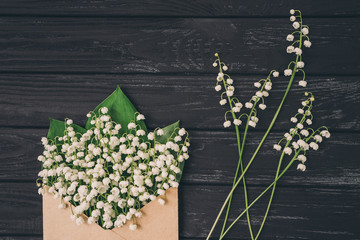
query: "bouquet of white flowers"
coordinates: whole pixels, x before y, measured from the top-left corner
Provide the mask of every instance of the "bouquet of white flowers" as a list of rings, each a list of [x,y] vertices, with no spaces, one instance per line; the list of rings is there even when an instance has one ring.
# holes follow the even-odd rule
[[[118,87],[115,92],[106,99],[93,111],[87,114],[88,120],[85,128],[78,126],[70,119],[63,121],[51,119],[50,129],[47,137],[42,138],[44,152],[37,158],[42,164],[42,169],[39,173],[38,185],[40,194],[51,193],[55,199],[60,199],[59,208],[71,208],[71,217],[79,226],[85,222],[89,224],[96,223],[105,229],[119,228],[129,221],[131,230],[137,230],[136,218],[142,217],[141,208],[157,198],[158,203],[162,205],[166,204],[166,191],[170,188],[177,188],[182,175],[185,160],[189,158],[188,152],[189,142],[188,134],[185,129],[179,127],[179,121],[164,128],[157,128],[149,133],[144,123],[145,117],[138,112]]]

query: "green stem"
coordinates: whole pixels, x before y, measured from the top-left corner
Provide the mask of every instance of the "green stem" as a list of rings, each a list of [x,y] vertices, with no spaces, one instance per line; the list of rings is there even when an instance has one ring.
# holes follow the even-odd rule
[[[237,139],[238,149],[239,156],[238,165],[235,174],[233,183],[233,187],[236,182],[236,181],[238,174],[239,169],[242,162],[241,157],[241,151],[240,138],[240,134],[237,126],[235,126]],[[228,219],[228,215],[230,210],[233,194],[231,194],[228,204],[227,210],[226,212],[224,221],[221,233],[222,234],[226,227],[227,219]]]
[[[220,238],[219,240],[221,240],[231,228],[241,217],[245,212],[249,210],[253,204],[265,194],[271,187],[276,185],[277,181],[281,178],[292,164],[297,158],[297,157],[303,149],[301,149],[301,148],[297,150],[287,166],[286,167],[281,173],[274,181],[271,185],[270,185],[248,206],[234,221],[228,228]],[[314,131],[306,140],[307,143],[315,134],[315,132]],[[284,155],[284,151],[283,154],[281,156],[282,159]],[[288,141],[287,145],[291,142],[289,141]],[[303,120],[305,119],[304,117]],[[279,161],[281,161],[280,159]]]
[[[243,171],[242,154],[243,146],[245,142],[246,134],[248,126],[247,124],[244,134],[244,136],[242,146],[240,143],[240,139],[238,127],[236,125],[236,132],[238,143],[239,159],[238,164],[235,175],[233,183],[233,187],[235,185],[237,178],[239,170],[240,168],[242,173]],[[228,206],[221,234],[222,235],[226,227],[227,220],[231,205],[231,202],[233,194],[232,193],[228,203]],[[246,207],[247,207],[248,201],[246,186],[245,177],[243,179],[244,190],[244,194]],[[247,213],[247,217],[250,234],[252,239],[253,239],[253,235],[250,218],[249,213],[248,211]]]
[[[233,187],[236,182],[237,177],[240,165],[242,164],[241,155],[241,146],[240,141],[241,143],[240,134],[237,124],[236,126],[234,123],[236,132],[237,139],[238,151],[239,157],[238,164],[234,178],[233,185]],[[230,210],[233,194],[231,194],[228,204],[228,205],[224,221],[221,233],[222,236],[224,230],[225,230],[229,212]],[[230,111],[232,115],[233,119],[236,119],[235,113],[233,112],[232,107],[233,109],[232,102],[229,96],[228,95],[228,99],[229,105],[231,110]],[[219,61],[220,71],[222,74],[221,63],[221,62],[219,58],[218,57]],[[223,80],[223,84],[225,89],[226,89],[226,86],[224,78]]]
[[[244,146],[245,146],[245,142],[249,125],[249,122],[255,107],[258,102],[258,100],[256,100],[253,106],[247,119],[246,127],[245,127],[243,140],[241,148],[241,155],[243,154]],[[246,213],[249,230],[250,235],[252,240],[254,240],[253,232],[252,230],[250,217],[250,213],[248,210]],[[245,178],[244,176],[243,179],[244,194],[245,202],[245,208],[248,208],[248,201],[247,190]],[[244,172],[242,160],[240,163],[241,172]],[[269,78],[272,72],[272,70],[269,75],[265,81],[266,82]],[[265,84],[264,84],[260,91],[263,91]],[[222,236],[223,232],[223,230],[221,234]],[[242,159],[242,156],[241,157]]]
[[[237,217],[234,221],[226,230],[223,235],[220,236],[219,240],[223,239],[224,237],[227,233],[238,220],[254,205],[269,189],[273,187],[272,186],[276,184],[276,183],[286,172],[290,167],[295,160],[298,154],[299,153],[295,154],[291,161],[289,163],[286,167],[281,173],[273,182],[273,183],[268,186],[251,204]]]
[[[272,201],[276,186],[276,182],[273,186],[271,194],[267,208],[261,225],[255,238],[255,240],[257,240],[261,232],[267,218],[271,205]],[[282,152],[277,169],[276,175],[275,177],[275,181],[278,178],[280,169],[281,168],[281,164],[284,156],[284,152]],[[289,142],[288,142],[285,147],[287,147],[289,144]]]
[[[249,115],[247,121],[247,122],[245,130],[244,137],[242,145],[241,146],[241,141],[240,134],[238,126],[234,124],[235,126],[236,134],[237,138],[238,152],[239,155],[238,164],[234,178],[233,185],[233,187],[236,182],[236,180],[238,176],[239,169],[240,167],[243,172],[242,153],[244,147],[246,135],[247,134],[248,124],[250,117]],[[233,194],[231,194],[228,204],[228,205],[223,225],[222,230],[220,235],[222,235],[226,227],[227,222],[229,213],[230,211]],[[236,119],[236,115],[233,111],[233,107],[232,102],[230,97],[228,96],[229,105],[230,107],[230,111],[234,120]],[[254,240],[253,235],[249,213],[247,213],[248,224],[250,233],[252,240]],[[243,179],[244,187],[244,194],[246,206],[247,207],[248,200],[246,186],[245,178]],[[223,73],[220,58],[218,57],[220,72]],[[225,89],[226,89],[226,85],[224,77],[223,79],[223,84]]]
[[[248,124],[251,116],[251,112],[249,116],[249,118],[248,116],[246,127],[245,126],[243,141],[241,149],[241,155],[242,155],[245,144],[245,142],[249,125]],[[250,212],[248,211],[246,212],[247,218],[247,219],[249,230],[250,235],[252,240],[254,240],[253,232],[252,230],[250,216]],[[244,176],[243,178],[244,195],[245,201],[245,208],[249,207],[248,206],[248,201],[247,190],[245,178]],[[241,160],[240,166],[241,172],[244,172],[243,165],[242,161]]]
[[[286,90],[281,101],[277,110],[275,113],[273,118],[267,130],[259,144],[252,157],[239,178],[230,192],[225,201],[219,212],[219,213],[208,235],[206,240],[209,240],[210,237],[215,228],[226,205],[233,193],[235,189],[236,188],[254,160],[259,151],[273,126],[281,110],[283,105],[292,85],[296,72],[296,66],[295,64],[294,69],[294,70],[290,79]],[[296,61],[298,61],[299,56],[297,54]]]
[[[257,240],[260,235],[267,218],[272,202],[273,197],[276,187],[276,182],[273,186],[273,187],[269,201],[264,217],[261,225],[255,238],[255,240]],[[277,179],[280,169],[283,157],[284,157],[284,152],[283,152],[279,161],[279,162],[276,174],[275,179]],[[301,48],[302,40],[302,33],[300,33],[299,48]],[[293,71],[297,70],[296,69],[297,64],[298,60],[298,57],[297,57],[294,69]],[[287,147],[288,146],[290,142],[288,142],[285,147]],[[300,121],[303,122],[304,120],[304,116],[303,119]],[[302,22],[301,20],[301,24],[302,26]],[[301,28],[302,30],[302,27]]]

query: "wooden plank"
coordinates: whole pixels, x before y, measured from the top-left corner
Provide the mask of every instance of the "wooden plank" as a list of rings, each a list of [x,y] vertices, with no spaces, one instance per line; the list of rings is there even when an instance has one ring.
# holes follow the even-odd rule
[[[360,216],[356,213],[359,208],[358,206],[359,194],[358,190],[323,189],[319,188],[293,189],[288,189],[278,188],[278,192],[276,192],[274,203],[262,235],[261,239],[278,239],[358,239],[360,232],[355,222]],[[184,197],[182,209],[184,214],[182,222],[182,235],[187,236],[201,236],[205,238],[229,190],[219,187],[210,187],[193,186],[192,188],[184,186],[180,196]],[[261,223],[267,201],[264,197],[255,207],[251,212],[254,230],[258,229]],[[244,217],[238,225],[229,233],[228,237],[237,237],[245,239],[250,239],[247,224]],[[230,221],[234,220],[238,215],[244,209],[243,196],[238,194],[234,198],[233,213],[230,217]],[[255,188],[249,188],[251,202],[262,190]],[[345,212],[352,211],[349,215]]]
[[[41,236],[35,235],[35,236],[32,234],[28,234],[24,236],[12,236],[14,235],[0,236],[0,239],[2,240],[41,240],[44,238]],[[204,238],[183,237],[180,237],[180,240],[199,240]],[[246,239],[232,238],[226,238],[229,240],[244,240]],[[210,240],[214,240],[217,238],[210,238]]]
[[[307,172],[297,172],[295,163],[279,184],[286,186],[303,186],[307,185],[314,186],[343,187],[358,187],[360,180],[360,171],[358,167],[358,158],[354,157],[357,153],[360,145],[360,139],[359,134],[348,134],[334,133],[332,138],[325,140],[318,151],[308,152]],[[190,131],[191,138],[190,159],[186,164],[182,181],[186,184],[231,184],[237,164],[236,140],[235,135],[227,132]],[[46,129],[2,129],[0,135],[0,159],[2,163],[0,167],[0,180],[10,179],[18,181],[24,180],[29,181],[34,181],[40,168],[40,163],[36,160],[38,155],[42,152],[40,137],[46,135]],[[247,174],[248,184],[255,185],[266,185],[272,183],[280,154],[271,148],[281,137],[282,133],[272,133],[269,137]],[[260,132],[249,134],[244,159],[245,164],[249,160],[262,136]]]
[[[319,17],[320,16],[336,16],[359,15],[359,2],[355,0],[341,2],[333,0],[327,1],[321,0],[315,1],[307,0],[299,2],[294,0],[285,0],[266,2],[259,0],[245,1],[215,0],[209,1],[207,0],[193,1],[186,0],[182,1],[157,0],[145,1],[107,1],[101,0],[97,1],[85,0],[75,0],[70,2],[63,0],[54,1],[34,0],[29,1],[23,0],[2,0],[0,4],[0,14],[9,15],[29,15],[74,16],[145,16],[170,16],[207,17],[211,16],[222,17],[249,17],[288,16],[288,13],[291,8],[301,9],[307,15]]]
[[[43,240],[43,238],[42,234],[27,234],[19,236],[18,234],[8,234],[4,235],[0,235],[0,239],[3,240]],[[200,238],[194,237],[196,238],[190,237],[180,237],[180,240],[199,240],[204,238]],[[226,239],[233,240],[244,240],[246,239],[232,238],[228,238]],[[211,238],[210,240],[215,240],[215,238]]]
[[[15,234],[16,235],[11,234],[13,235],[4,235],[0,236],[0,239],[3,240],[43,240],[43,236],[38,234],[34,235],[35,234],[27,234],[23,236],[19,236]],[[180,236],[180,240],[198,240],[203,238],[181,237]],[[245,239],[233,238],[228,238],[226,239],[233,240],[243,240]],[[212,238],[209,240],[213,240],[216,238]]]
[[[223,129],[224,114],[226,108],[219,105],[220,94],[214,91],[216,73],[214,69],[214,74],[203,76],[174,76],[132,75],[80,75],[0,74],[0,93],[2,97],[0,104],[0,112],[7,112],[0,119],[0,126],[48,127],[48,117],[63,119],[67,117],[73,118],[76,123],[84,125],[86,119],[85,114],[93,109],[115,89],[116,85],[120,85],[131,100],[147,118],[146,123],[152,128],[160,126],[165,126],[180,119],[182,126],[191,129]],[[347,130],[356,131],[360,130],[360,113],[354,112],[360,101],[360,85],[357,77],[344,77],[310,76],[308,80],[308,87],[304,89],[298,85],[296,80],[290,94],[280,115],[274,129],[290,129],[289,119],[300,105],[300,99],[304,99],[303,91],[312,91],[316,97],[313,113],[315,117],[314,124],[327,126],[333,130]],[[273,86],[270,96],[265,100],[268,107],[265,111],[259,112],[260,122],[257,129],[266,129],[280,101],[288,83],[288,78],[274,79]],[[236,88],[236,94],[242,102],[246,101],[257,91],[252,83],[265,76],[244,76],[232,75]]]
[[[286,35],[293,31],[289,19],[240,19],[230,18],[222,19],[152,18],[82,18],[30,17],[26,18],[2,17],[0,21],[0,42],[3,46],[1,53],[0,63],[2,72],[76,72],[99,73],[105,72],[118,73],[164,73],[169,72],[184,73],[209,73],[214,71],[212,67],[213,56],[214,52],[220,52],[224,60],[229,66],[232,73],[265,73],[274,68],[284,69],[292,58],[284,52],[288,44],[285,39]],[[307,74],[360,74],[360,65],[347,54],[360,51],[358,43],[360,29],[359,18],[334,19],[308,18],[303,21],[310,26],[310,36],[314,46],[303,53]]]
[[[42,240],[43,238],[41,234],[40,237],[37,233],[37,235],[29,234],[28,235],[22,236],[5,235],[1,236],[0,237],[1,240]]]
[[[360,196],[360,189],[334,189],[312,188],[291,189],[279,187],[269,219],[262,235],[262,239],[273,239],[274,235],[278,239],[327,239],[331,240],[356,239],[360,235],[356,220],[359,216],[358,212]],[[35,185],[26,183],[0,183],[0,197],[2,204],[2,213],[0,217],[0,233],[5,235],[10,233],[25,234],[42,234],[41,197],[37,195]],[[185,186],[180,187],[180,236],[188,238],[205,238],[216,215],[229,189],[221,186]],[[265,198],[251,211],[254,229],[258,228],[266,203]],[[248,239],[248,231],[245,221],[241,221],[229,235],[235,239]],[[239,212],[243,207],[242,196],[235,195],[234,206],[235,212]],[[249,188],[250,194],[249,199],[253,199],[263,189],[263,187]]]
[[[39,234],[33,235],[35,234],[26,234],[25,236],[21,236],[15,235],[17,236],[12,235],[0,236],[0,239],[3,240],[41,240],[43,239],[42,234],[40,237]],[[180,236],[180,240],[198,240],[203,238],[181,237]],[[228,238],[226,239],[233,240],[243,240],[245,239],[233,238]],[[216,238],[212,238],[209,240],[213,240]]]
[[[319,151],[311,151],[307,153],[308,158],[306,172],[300,172],[296,170],[297,161],[289,170],[279,184],[289,186],[302,186],[309,185],[314,186],[351,187],[355,187],[359,186],[360,178],[360,169],[354,166],[358,166],[358,160],[355,156],[359,149],[360,139],[358,134],[347,134],[333,133],[332,138],[325,141],[320,146]],[[237,162],[236,138],[234,134],[219,132],[191,132],[192,139],[192,145],[190,151],[191,157],[185,166],[183,181],[187,183],[210,184],[232,184]],[[274,144],[278,142],[282,137],[282,133],[271,133],[247,173],[246,176],[248,184],[259,185],[268,185],[273,181],[280,156],[280,153],[272,149]],[[247,139],[247,143],[244,154],[244,165],[246,166],[249,160],[252,156],[264,133],[253,133],[248,135]],[[289,159],[287,159],[282,166],[288,163]]]
[[[31,234],[27,234],[24,236],[17,236],[12,235],[0,236],[0,239],[3,240],[41,240],[43,239],[42,235],[40,236]],[[204,238],[200,238],[194,237],[196,238],[190,237],[180,237],[180,240],[199,240]],[[246,239],[232,238],[226,238],[229,240],[244,240]],[[215,238],[210,238],[210,240],[215,240]]]

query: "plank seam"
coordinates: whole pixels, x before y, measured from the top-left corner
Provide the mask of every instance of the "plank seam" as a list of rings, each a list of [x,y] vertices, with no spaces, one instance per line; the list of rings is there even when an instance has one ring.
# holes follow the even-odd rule
[[[193,73],[187,72],[131,72],[88,72],[80,71],[68,72],[50,71],[46,72],[40,71],[0,71],[0,75],[32,75],[36,74],[41,75],[84,75],[99,75],[122,76],[139,76],[143,75],[145,76],[149,75],[154,76],[166,76],[195,77],[199,77],[204,76],[202,77],[216,76],[216,71],[212,72],[197,72]],[[338,74],[318,73],[307,73],[306,77],[329,77],[333,78],[338,77],[360,77],[360,73],[348,74],[347,73],[343,74],[337,73]],[[251,77],[249,76],[258,77],[262,77],[268,74],[268,72],[250,73],[243,72],[241,73],[235,71],[231,73],[232,76],[243,77]]]
[[[287,184],[282,184],[281,182],[276,185],[280,188],[287,189],[303,189],[307,188],[316,189],[347,189],[349,190],[360,189],[360,187],[351,185],[351,186],[344,185],[336,186],[323,185],[315,184],[317,185],[307,184],[303,185]],[[223,187],[231,187],[233,183],[223,183],[219,182],[217,183],[195,182],[190,182],[185,180],[185,181],[180,183],[180,189],[182,185],[183,186],[204,186]],[[21,179],[23,180],[15,179],[0,179],[0,183],[10,183],[8,184],[17,183],[24,183],[28,184],[31,183],[36,184],[34,179]],[[247,186],[252,187],[266,187],[271,183],[267,184],[255,184],[247,183]]]
[[[34,130],[46,130],[50,127],[48,126],[33,126],[13,125],[0,125],[0,129],[4,130],[9,129],[14,129],[19,130],[23,129]],[[207,132],[226,133],[233,133],[233,130],[229,129],[225,129],[220,127],[218,128],[190,128],[186,127],[187,131]],[[355,130],[351,129],[347,130],[341,129],[330,129],[331,133],[350,134],[356,135],[360,134],[360,130]],[[251,133],[265,133],[266,129],[264,128],[260,128],[256,129],[252,129]],[[283,133],[288,131],[290,129],[272,129],[271,132],[274,133]],[[149,127],[148,131],[153,131],[154,129]]]
[[[234,15],[219,15],[215,16],[207,15],[202,16],[196,15],[120,15],[106,14],[102,15],[84,14],[9,14],[1,13],[0,17],[7,17],[22,18],[35,17],[58,18],[126,18],[130,19],[139,18],[149,19],[150,18],[155,19],[153,18],[162,19],[186,19],[190,18],[195,19],[288,19],[290,15],[252,15],[248,16]],[[308,19],[319,19],[334,18],[338,19],[343,18],[359,18],[360,14],[345,14],[343,15],[303,15]]]

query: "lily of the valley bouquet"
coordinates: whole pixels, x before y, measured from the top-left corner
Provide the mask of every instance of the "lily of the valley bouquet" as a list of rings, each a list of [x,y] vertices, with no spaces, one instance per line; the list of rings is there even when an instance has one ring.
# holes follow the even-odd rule
[[[189,158],[188,152],[189,142],[188,134],[185,129],[179,127],[179,121],[164,128],[157,128],[150,132],[146,128],[144,115],[140,114],[118,87],[114,93],[105,100],[91,112],[87,114],[88,119],[85,128],[76,125],[70,118],[63,121],[51,119],[48,135],[41,140],[45,150],[38,158],[42,165],[42,169],[38,175],[39,193],[44,195],[44,239],[57,239],[56,235],[60,235],[59,239],[144,239],[145,235],[152,239],[177,239],[178,234],[177,195],[177,188],[182,175],[185,160]],[[64,213],[68,215],[66,219],[60,218]],[[77,225],[83,226],[82,230],[76,229]],[[108,236],[110,232],[104,230],[111,230],[114,234]]]
[[[219,227],[219,235],[218,239],[223,239],[229,231],[242,216],[246,215],[249,231],[249,235],[252,240],[258,239],[265,223],[271,206],[277,182],[296,161],[297,163],[297,169],[301,171],[305,171],[308,152],[311,150],[318,150],[320,144],[324,138],[329,138],[330,134],[327,128],[323,126],[316,128],[312,128],[313,118],[312,110],[315,98],[311,92],[304,92],[305,98],[299,102],[299,105],[289,118],[294,126],[280,138],[278,142],[274,143],[273,148],[281,153],[280,154],[273,182],[258,196],[253,201],[249,202],[245,177],[246,173],[255,159],[277,119],[292,86],[295,81],[302,87],[306,87],[307,83],[304,70],[305,64],[303,60],[303,47],[309,48],[312,44],[308,36],[309,32],[309,27],[303,23],[301,12],[298,10],[290,10],[291,17],[290,18],[294,31],[285,38],[291,43],[287,48],[286,52],[295,56],[284,71],[284,76],[288,78],[288,84],[281,101],[266,131],[259,144],[246,166],[243,163],[243,152],[246,145],[246,140],[247,134],[250,128],[254,128],[259,124],[261,112],[267,109],[265,100],[270,94],[271,89],[277,84],[273,79],[279,77],[279,71],[272,70],[267,77],[260,80],[254,83],[254,87],[257,89],[254,95],[247,101],[241,102],[234,94],[235,89],[233,85],[233,80],[229,75],[225,73],[228,69],[225,63],[221,61],[218,54],[214,54],[217,58],[212,66],[219,68],[215,90],[221,93],[220,105],[228,107],[225,113],[225,120],[223,125],[226,129],[233,125],[237,136],[238,162],[232,188],[227,197],[208,235],[207,239],[214,235],[214,230],[219,222],[221,216],[223,216],[223,222]],[[249,209],[261,198],[269,191],[271,192],[267,207],[259,229],[255,233],[253,229]],[[244,210],[228,225],[228,220],[233,193],[240,183],[242,183],[245,203]]]

